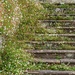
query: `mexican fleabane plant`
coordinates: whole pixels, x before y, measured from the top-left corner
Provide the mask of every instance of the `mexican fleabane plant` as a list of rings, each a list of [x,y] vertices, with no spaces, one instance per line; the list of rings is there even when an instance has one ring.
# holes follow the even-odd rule
[[[34,33],[34,30],[28,30],[28,27],[32,27],[30,26],[37,28],[38,26],[38,19],[40,19],[41,15],[39,15],[43,13],[43,8],[40,4],[35,2],[31,0],[1,0],[0,2],[1,2],[0,4],[2,4],[2,11],[1,16],[2,16],[0,29],[1,35],[3,38],[3,45],[2,43],[3,47],[0,50],[0,57],[1,61],[0,66],[0,73],[3,75],[23,75],[24,71],[25,70],[29,69],[31,65],[32,58],[30,54],[26,53],[27,52],[23,50],[22,45],[19,46],[18,41],[23,38],[23,41],[26,37],[25,36],[27,35],[23,34],[27,32],[28,34],[29,32]],[[27,40],[29,39],[28,37]],[[42,30],[41,28],[40,30]]]
[[[0,74],[3,75],[22,75],[24,72],[24,68],[28,66],[30,64],[29,60],[31,57],[30,58],[30,54],[27,53],[19,47],[18,46],[16,42],[15,35],[15,33],[22,18],[22,16],[20,8],[18,2],[18,0],[4,0],[0,1],[0,3],[2,7],[0,8],[2,8],[1,12],[3,13],[0,13],[1,14],[0,17],[1,15],[0,24],[1,22],[0,27],[0,31],[2,39],[3,37],[2,42],[3,40],[2,48],[0,48]]]

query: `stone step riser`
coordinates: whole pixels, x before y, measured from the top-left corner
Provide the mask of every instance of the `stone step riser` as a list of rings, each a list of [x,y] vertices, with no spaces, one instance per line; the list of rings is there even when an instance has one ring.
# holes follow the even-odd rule
[[[59,16],[49,15],[47,14],[43,16],[45,17],[40,19],[46,20],[44,19],[50,20],[75,20],[75,16],[72,16],[68,15],[64,16],[65,13],[63,12],[62,14],[64,15],[59,15],[57,12],[56,14]],[[49,14],[51,14],[50,12]],[[61,12],[60,11],[60,13],[61,13]],[[52,12],[52,14],[53,14],[53,13]],[[55,13],[54,13],[54,14],[55,14]]]
[[[38,22],[51,23],[49,22],[54,23],[75,23],[75,20],[38,20]]]
[[[33,71],[27,71],[26,70],[25,75],[75,75],[75,72],[73,71],[58,71],[46,70],[35,71],[37,70]],[[29,74],[26,74],[27,73]]]
[[[40,54],[34,53],[36,54],[31,54],[34,55],[35,58],[40,58],[53,59],[63,59],[67,58],[68,60],[68,58],[75,59],[75,54],[69,54],[71,53],[67,54],[63,53],[65,54],[57,53],[59,54],[54,53],[56,54],[48,53],[43,53],[45,54],[38,53]]]
[[[70,45],[75,46],[75,41],[25,41],[25,43],[33,45],[38,45],[42,46],[47,45],[56,45],[56,46],[64,44],[66,45]]]
[[[25,44],[26,44],[33,47],[35,50],[39,50],[37,49],[42,50],[47,50],[45,49],[50,50],[48,49],[53,50],[66,50],[66,49],[70,50],[74,50],[75,48],[75,42],[71,43],[73,42],[51,42],[53,43],[49,42],[45,42],[41,41],[42,42],[25,42]]]
[[[26,37],[25,35],[25,40],[22,41],[25,41],[28,37],[32,37],[34,38],[30,38],[29,41],[32,41],[30,40],[35,41],[44,41],[42,40],[47,41],[75,41],[75,34],[34,34],[36,33],[33,34],[29,33],[25,33]],[[22,42],[21,40],[20,42]],[[34,37],[35,36],[37,37]]]
[[[46,58],[43,59],[37,58],[32,59],[35,60],[32,62],[38,63],[51,64],[65,64],[74,65],[75,63],[75,59],[69,59],[71,58],[67,59],[44,59]]]
[[[68,30],[75,30],[75,27],[59,27],[61,26],[56,27],[44,26],[40,26],[47,29],[57,29]],[[35,28],[34,27],[34,29],[35,29]]]
[[[46,32],[49,34],[53,34],[51,33],[56,34],[75,34],[75,29],[46,29]],[[40,34],[40,32],[35,32],[36,34]],[[42,33],[42,32],[41,31],[41,33]]]
[[[41,26],[45,26],[52,27],[75,27],[75,22],[73,21],[69,21],[59,20],[55,21],[57,20],[40,20],[39,23],[41,23]]]
[[[64,58],[62,59],[68,58],[75,59],[75,50],[30,50],[32,51],[28,50],[27,51],[27,52],[32,54],[34,57],[39,58],[54,59],[61,59]]]
[[[41,26],[42,27],[46,27],[44,28],[51,29],[49,28],[53,29],[51,28],[56,29],[62,29],[73,30],[75,29],[75,27],[60,27],[62,26],[55,27],[43,26]],[[40,28],[40,26],[37,27],[37,28],[32,26],[28,26],[30,27],[26,26],[31,29],[35,29]]]

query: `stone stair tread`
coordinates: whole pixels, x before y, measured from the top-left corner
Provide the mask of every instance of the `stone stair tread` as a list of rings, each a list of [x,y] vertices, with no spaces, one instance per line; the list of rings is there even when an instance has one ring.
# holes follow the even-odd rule
[[[64,44],[75,44],[75,41],[24,41],[27,43],[39,44],[44,43],[42,44],[46,43],[57,44],[58,43],[59,44],[63,43]]]
[[[57,71],[51,70],[37,70],[33,71],[34,70],[30,71],[25,71],[25,73],[32,74],[37,74],[41,75],[43,74],[56,75],[75,75],[75,71],[59,71],[55,70]]]
[[[34,58],[34,62],[38,62],[45,63],[52,63],[50,64],[55,63],[55,64],[68,63],[75,64],[75,59],[46,59]]]
[[[63,2],[65,3],[58,2],[52,3],[48,1],[49,2],[45,1],[38,1],[42,4],[48,4],[59,5],[65,4],[70,5],[75,5],[75,3],[73,2],[69,3],[71,2]]]
[[[71,26],[72,27],[60,27],[62,26],[55,27],[51,27],[47,26],[50,28],[54,28],[55,30],[55,28],[60,29],[75,29],[75,27]],[[35,30],[36,27],[29,26],[31,27],[28,28],[34,28]],[[37,28],[41,28],[39,27],[41,26],[37,27]],[[42,25],[41,27],[43,27]]]
[[[45,26],[48,28],[60,29],[75,29],[75,27],[51,27],[47,26],[49,27]]]
[[[63,22],[61,23],[65,22],[64,23],[68,22],[72,23],[75,22],[75,20],[37,20],[40,22]]]
[[[31,33],[33,34],[29,33],[24,33],[26,34],[33,35],[37,35],[41,36],[45,35],[54,36],[75,36],[75,34],[39,34]]]
[[[27,50],[25,51],[30,53],[34,54],[32,53],[36,54],[37,52],[37,54],[50,53],[75,53],[75,50]]]
[[[48,16],[68,16],[66,15],[71,16],[75,16],[75,14],[58,14],[60,15],[54,14],[48,14]]]

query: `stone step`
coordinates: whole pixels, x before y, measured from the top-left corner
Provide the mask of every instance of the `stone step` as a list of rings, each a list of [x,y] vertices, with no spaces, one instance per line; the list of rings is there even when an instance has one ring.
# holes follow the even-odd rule
[[[58,29],[50,28],[50,27],[46,29],[47,33],[52,34],[75,34],[75,29]],[[37,32],[35,33],[39,33],[41,32]]]
[[[51,1],[53,2],[49,1],[43,0],[40,1],[40,0],[38,1],[42,4],[50,4],[51,6],[51,4],[60,6],[60,5],[64,4],[62,5],[71,5],[69,6],[74,5],[75,5],[75,4],[74,0],[71,1],[73,2],[69,1],[71,2],[67,1],[62,2],[62,0],[60,3],[60,0],[58,1],[56,0],[55,2]]]
[[[45,27],[48,28],[60,29],[65,29],[70,30],[71,28],[71,30],[75,29],[75,27],[64,27],[58,26],[60,27]]]
[[[65,22],[67,23],[61,22],[41,22],[41,27],[55,27],[53,28],[57,27],[55,28],[60,27],[75,27],[75,23],[69,23]]]
[[[75,50],[27,50],[25,51],[33,54],[43,54],[46,53],[44,54],[49,53],[63,53],[61,54],[66,53],[75,53]]]
[[[34,41],[44,41],[42,40],[47,41],[75,41],[75,34],[65,34],[67,33],[63,34],[49,34],[51,33],[47,34],[49,33],[45,34],[40,33],[42,34],[37,33],[39,34],[32,33],[34,34],[29,33],[25,33],[26,37],[25,35],[25,41],[29,36],[30,40],[28,40],[31,41],[31,40]],[[35,36],[35,37],[34,38],[34,36]],[[33,37],[33,38],[32,39],[32,37]],[[23,39],[23,41],[24,41],[24,40]]]
[[[47,26],[45,30],[46,30],[46,33],[51,34],[75,34],[75,29],[62,29],[64,28],[60,29],[57,29],[51,28]],[[35,31],[35,33],[39,34],[42,33],[42,32],[37,31],[39,32]]]
[[[45,27],[48,28],[60,29],[70,29],[68,30],[72,29],[75,29],[75,27],[71,26],[73,27],[63,27],[59,26],[57,27]],[[27,28],[31,28],[35,29],[37,28],[35,27],[30,26]],[[40,28],[40,26],[37,27],[38,28]],[[43,27],[42,25],[41,28]]]
[[[49,14],[46,16],[75,16],[75,14]]]
[[[40,19],[46,20],[47,18],[48,20],[75,20],[75,15],[73,14],[73,15],[67,14],[66,16],[65,13],[67,13],[66,11],[63,11],[63,13],[60,11],[61,14],[58,13],[56,12],[56,13],[49,13],[49,10],[48,13],[44,15],[44,17]],[[49,14],[52,14],[52,15],[49,15]],[[53,14],[55,14],[54,16]],[[54,11],[55,12],[55,11]],[[73,13],[74,13],[74,12]],[[42,14],[41,14],[42,15]],[[56,15],[57,14],[57,15]]]
[[[58,26],[63,27],[75,27],[75,20],[38,20],[38,21],[41,25],[42,26],[55,27],[60,27]]]
[[[75,34],[75,29],[73,28],[57,28],[59,27],[54,28],[49,26],[42,26],[41,30],[39,26],[38,30],[37,28],[29,28],[29,30],[33,29],[34,32],[32,34],[30,31],[28,32],[23,33],[27,35],[29,34],[30,35],[35,35],[40,34],[38,35],[43,34]]]
[[[39,22],[43,22],[47,23],[52,22],[59,22],[64,23],[62,22],[67,23],[65,22],[70,23],[75,23],[75,20],[38,20]]]
[[[75,75],[75,71],[59,71],[47,70],[40,70],[30,71],[26,70],[28,71],[25,71],[25,75],[27,72],[27,75],[30,75],[28,74],[33,75]]]
[[[39,50],[37,49],[42,50],[47,50],[45,49],[50,50],[68,50],[66,49],[71,50],[75,50],[75,42],[73,41],[20,41],[17,43],[22,43],[20,44],[24,43],[23,44],[25,43],[29,48],[30,46],[30,50],[32,48],[36,50]]]
[[[35,61],[32,61],[38,63],[42,63],[55,64],[62,64],[60,63],[69,64],[75,64],[75,59],[46,59],[42,58],[44,59],[37,58],[32,59]]]
[[[28,41],[32,41],[30,40],[35,41],[44,41],[42,40],[47,41],[75,41],[75,38],[73,37],[57,37],[55,36],[54,38],[54,36],[50,38],[49,36],[43,36],[45,37],[41,36],[37,36],[33,38],[29,38]],[[32,35],[28,35],[30,36],[26,35],[25,39],[22,41],[27,40],[27,36],[30,37],[32,37]],[[20,42],[20,41],[19,40],[19,42]]]
[[[42,41],[38,40],[40,41],[34,41],[28,40],[30,41],[23,40],[22,41],[18,41],[18,44],[24,44],[22,46],[25,50],[25,48],[28,49],[34,50],[32,49],[39,50],[75,50],[75,42],[73,41],[48,41],[40,40]]]
[[[75,50],[26,50],[26,52],[31,53],[33,55],[35,56],[33,57],[40,58],[53,59],[60,59],[64,58],[62,59],[69,58],[75,59]]]
[[[34,50],[32,49],[37,50],[75,50],[75,46],[66,44],[32,44],[26,43],[24,44],[23,42],[24,45],[22,45],[22,48],[27,49]],[[22,43],[21,43],[21,44],[22,44]]]
[[[63,3],[65,4],[59,3],[53,3],[45,2],[41,2],[41,3],[45,8],[49,8],[50,10],[50,7],[59,8],[66,8],[64,9],[70,8],[74,8],[75,7],[75,3]]]
[[[39,34],[31,33],[33,34],[29,33],[25,33],[25,34],[30,35],[34,35],[38,36],[36,35],[41,36],[46,36],[44,35],[49,36],[60,36],[71,37],[75,37],[75,34]]]
[[[25,41],[26,43],[39,44],[43,44],[47,43],[52,44],[75,44],[75,41]]]

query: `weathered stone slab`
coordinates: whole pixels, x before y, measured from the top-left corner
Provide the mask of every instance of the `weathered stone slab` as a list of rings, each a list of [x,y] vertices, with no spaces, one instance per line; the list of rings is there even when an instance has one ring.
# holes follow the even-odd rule
[[[36,1],[44,2],[55,3],[62,3],[60,4],[69,3],[75,3],[75,0],[38,0]]]
[[[24,73],[29,73],[26,75],[75,75],[75,71],[58,71],[46,70],[40,70],[36,71],[28,71]]]

